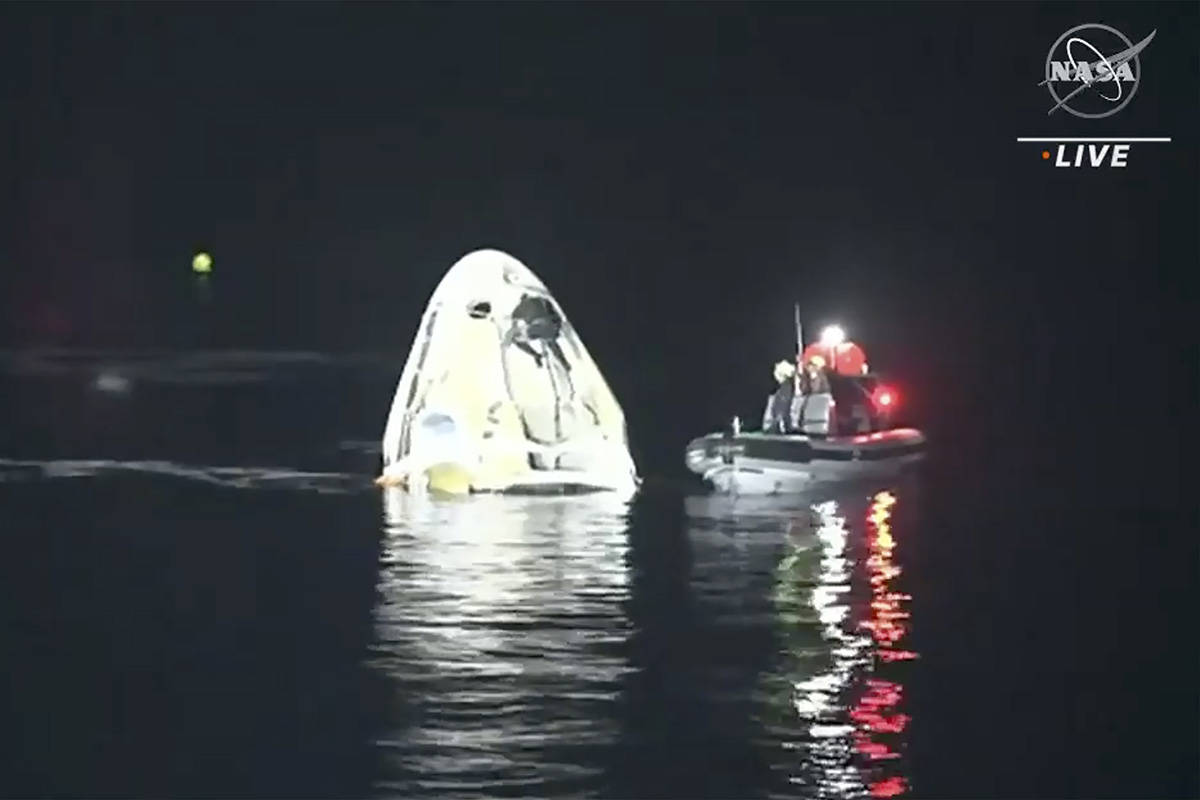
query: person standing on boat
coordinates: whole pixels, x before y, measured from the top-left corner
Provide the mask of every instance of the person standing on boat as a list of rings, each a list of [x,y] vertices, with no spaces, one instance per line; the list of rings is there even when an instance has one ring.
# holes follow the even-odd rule
[[[797,375],[798,391],[795,399],[792,417],[795,429],[822,435],[835,432],[832,416],[831,383],[822,355],[813,355],[806,359],[798,358],[801,368]],[[828,420],[824,423],[819,422],[822,417]]]
[[[799,379],[801,392],[803,395],[826,393],[830,392],[829,380],[825,371],[825,359],[821,356],[817,355],[811,357],[804,365]]]
[[[762,427],[763,432],[776,433],[788,433],[791,428],[792,410],[797,393],[797,380],[796,369],[790,361],[782,360],[775,365],[774,374],[778,387],[768,400]]]

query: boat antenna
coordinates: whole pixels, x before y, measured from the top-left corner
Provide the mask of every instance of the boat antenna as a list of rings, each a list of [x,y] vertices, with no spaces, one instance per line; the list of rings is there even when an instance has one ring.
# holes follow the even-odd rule
[[[803,354],[803,347],[802,330],[799,303],[794,303],[794,318],[796,334],[797,350],[797,359],[801,358]]]

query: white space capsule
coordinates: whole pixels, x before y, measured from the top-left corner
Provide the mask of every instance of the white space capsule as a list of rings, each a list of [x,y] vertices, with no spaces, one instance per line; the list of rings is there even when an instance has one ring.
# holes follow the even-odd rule
[[[464,255],[442,279],[430,299],[397,387],[382,443],[383,472],[379,484],[452,493],[608,490],[633,494],[639,481],[629,452],[623,411],[573,327],[542,281],[518,260],[500,251],[487,249]]]

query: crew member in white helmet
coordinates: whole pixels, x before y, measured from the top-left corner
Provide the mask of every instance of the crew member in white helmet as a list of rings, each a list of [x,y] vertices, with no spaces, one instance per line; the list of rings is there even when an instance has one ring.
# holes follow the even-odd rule
[[[789,433],[792,405],[797,393],[795,366],[788,360],[781,360],[774,366],[774,377],[779,388],[769,397],[764,416],[762,428],[763,432],[782,433]]]

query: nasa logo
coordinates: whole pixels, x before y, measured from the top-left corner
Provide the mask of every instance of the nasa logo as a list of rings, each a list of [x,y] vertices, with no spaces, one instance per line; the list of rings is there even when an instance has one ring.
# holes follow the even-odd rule
[[[1113,115],[1126,106],[1136,93],[1141,79],[1140,53],[1155,36],[1156,30],[1136,44],[1115,28],[1097,23],[1087,23],[1068,30],[1055,41],[1046,57],[1044,80],[1038,86],[1046,86],[1054,102],[1048,113],[1052,114],[1060,108],[1077,117],[1097,119]]]

